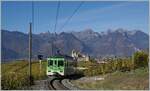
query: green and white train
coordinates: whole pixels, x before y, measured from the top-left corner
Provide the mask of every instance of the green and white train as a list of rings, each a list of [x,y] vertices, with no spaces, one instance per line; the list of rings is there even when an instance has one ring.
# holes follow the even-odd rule
[[[58,75],[65,76],[75,74],[76,70],[76,66],[77,64],[76,59],[75,61],[72,57],[65,55],[58,55],[54,56],[47,58],[47,65],[48,63],[47,68],[47,75],[52,75],[50,76],[54,75]]]

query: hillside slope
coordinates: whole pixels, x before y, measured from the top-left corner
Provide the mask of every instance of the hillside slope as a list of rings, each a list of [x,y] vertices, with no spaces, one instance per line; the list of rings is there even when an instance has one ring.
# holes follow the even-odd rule
[[[141,50],[145,49],[148,50],[149,44],[148,38],[149,38],[148,34],[145,33],[139,30],[134,31],[134,32],[121,29],[116,29],[118,30],[112,31],[108,30],[107,32],[103,33],[94,32],[92,29],[86,29],[86,30],[79,32],[70,32],[72,33],[63,32],[59,34],[47,32],[38,34],[33,34],[33,44],[32,48],[33,52],[33,58],[37,58],[37,55],[40,54],[44,55],[44,57],[49,57],[52,53],[52,45],[53,47],[53,53],[55,54],[57,50],[59,50],[64,54],[70,54],[73,49],[89,55],[92,56],[96,57],[112,55],[115,56],[129,56],[134,52],[141,49]],[[28,57],[28,34],[25,34],[17,31],[13,31],[11,32],[6,30],[2,30],[1,32],[2,36],[2,59],[23,59]]]

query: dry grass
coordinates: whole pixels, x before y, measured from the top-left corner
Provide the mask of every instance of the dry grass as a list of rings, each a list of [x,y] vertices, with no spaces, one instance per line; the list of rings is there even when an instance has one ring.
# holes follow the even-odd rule
[[[1,84],[2,89],[22,89],[22,87],[27,86],[29,85],[28,70],[28,62],[26,61],[15,61],[15,62],[4,64],[1,65]],[[33,62],[32,65],[32,75],[34,79],[34,80],[45,79],[46,77],[46,61],[44,61],[43,63],[42,61],[42,65],[41,74],[40,71],[40,67],[39,62]]]
[[[94,81],[88,82],[78,80],[74,81],[72,81],[73,83],[81,88],[86,89],[92,89],[107,90],[142,90],[149,89],[149,73],[148,68],[141,68],[128,72],[120,72],[118,71],[113,73],[109,73],[105,75],[105,80]]]

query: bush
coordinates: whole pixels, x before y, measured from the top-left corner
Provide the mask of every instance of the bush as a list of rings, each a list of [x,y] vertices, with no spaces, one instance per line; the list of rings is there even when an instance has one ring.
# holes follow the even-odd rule
[[[134,62],[134,66],[135,68],[142,67],[148,67],[148,54],[143,52],[144,51],[137,51],[139,52],[135,52],[133,56]]]

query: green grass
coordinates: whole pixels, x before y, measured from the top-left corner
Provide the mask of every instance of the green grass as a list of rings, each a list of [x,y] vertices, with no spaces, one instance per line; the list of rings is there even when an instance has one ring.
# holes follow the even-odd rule
[[[105,76],[104,74],[104,80],[91,81],[89,82],[77,80],[72,80],[73,83],[77,86],[84,89],[92,89],[107,90],[144,90],[150,88],[148,87],[149,85],[149,73],[148,68],[138,68],[140,69],[133,70],[129,72],[130,71],[124,72],[117,71],[115,72],[106,74]]]
[[[29,72],[28,62],[26,61],[15,61],[15,62],[3,64],[1,66],[1,85],[2,89],[23,89],[21,88],[29,85],[29,80],[28,73],[29,75],[28,70]],[[43,61],[42,64],[42,68],[40,73],[40,66],[39,62],[32,62],[32,75],[34,80],[46,79],[44,78],[48,77],[46,75],[46,65],[47,65],[46,61]]]

